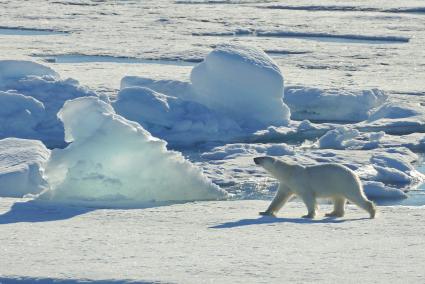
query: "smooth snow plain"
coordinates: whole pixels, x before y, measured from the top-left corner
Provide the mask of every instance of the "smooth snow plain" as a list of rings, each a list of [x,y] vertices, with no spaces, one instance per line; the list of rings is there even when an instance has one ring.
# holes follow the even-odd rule
[[[208,1],[48,1],[42,3],[31,1],[0,1],[0,180],[1,232],[0,283],[120,283],[124,282],[165,283],[229,283],[328,282],[420,283],[425,276],[420,265],[424,259],[421,219],[425,212],[423,155],[425,151],[424,8],[422,1],[357,1],[343,4],[339,1]],[[307,221],[298,218],[305,213],[303,205],[296,201],[284,208],[277,219],[260,218],[255,214],[265,208],[276,190],[276,182],[251,161],[257,155],[283,157],[306,165],[328,162],[341,163],[351,168],[361,177],[367,196],[381,205],[377,220],[363,219],[365,213],[350,205],[346,218]],[[322,213],[331,206],[322,201]],[[225,198],[232,201],[198,201]]]

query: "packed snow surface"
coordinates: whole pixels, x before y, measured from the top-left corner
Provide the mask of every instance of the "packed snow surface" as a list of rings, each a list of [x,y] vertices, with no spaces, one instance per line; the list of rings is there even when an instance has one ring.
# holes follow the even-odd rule
[[[291,201],[278,213],[278,218],[260,217],[257,213],[268,207],[269,201],[252,200],[248,201],[198,202],[144,209],[126,210],[93,210],[89,208],[67,207],[46,207],[36,203],[23,203],[13,199],[0,199],[1,244],[2,254],[0,261],[0,281],[7,283],[20,279],[25,283],[76,283],[84,281],[102,283],[222,283],[422,283],[425,276],[423,265],[425,261],[423,226],[425,211],[423,207],[403,207],[397,206],[379,207],[377,219],[369,219],[364,211],[352,205],[347,205],[346,216],[340,219],[324,218],[323,214],[333,210],[330,205],[321,205],[317,220],[306,220],[299,217],[306,213],[305,205]]]
[[[50,152],[40,141],[19,139],[15,138],[7,138],[0,141],[0,197],[22,197],[28,194],[35,194],[48,187],[47,184],[43,177],[43,169],[47,160],[49,159]]]
[[[166,141],[155,138],[138,124],[127,120],[116,114],[111,106],[95,97],[87,97],[66,102],[64,107],[59,113],[59,117],[64,124],[66,141],[71,143],[67,148],[53,150],[49,161],[46,167],[46,176],[51,188],[38,198],[59,202],[80,203],[87,203],[99,206],[112,206],[117,207],[129,205],[136,206],[153,202],[203,200],[219,199],[225,196],[225,192],[214,185],[194,166],[183,157],[180,153],[166,150]]]

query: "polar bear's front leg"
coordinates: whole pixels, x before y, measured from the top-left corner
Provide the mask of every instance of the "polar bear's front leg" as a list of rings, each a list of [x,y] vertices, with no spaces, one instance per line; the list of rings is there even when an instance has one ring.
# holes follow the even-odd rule
[[[292,197],[293,193],[287,187],[283,185],[279,185],[277,192],[273,200],[266,211],[258,213],[261,215],[272,216],[276,217],[276,214],[291,197]]]
[[[307,193],[302,196],[300,196],[303,201],[305,204],[308,210],[308,214],[301,217],[304,218],[315,218],[316,214],[317,204],[316,199],[314,195],[309,193]]]

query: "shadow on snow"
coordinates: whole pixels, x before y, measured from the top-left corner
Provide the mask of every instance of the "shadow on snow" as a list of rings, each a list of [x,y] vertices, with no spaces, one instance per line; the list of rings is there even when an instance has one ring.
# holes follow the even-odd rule
[[[51,204],[47,204],[33,200],[25,202],[15,202],[12,206],[9,211],[1,215],[0,216],[0,224],[7,224],[25,222],[45,222],[50,221],[63,220],[67,219],[95,210],[95,208],[91,208],[68,206],[60,206]]]
[[[76,205],[61,203],[52,203],[47,201],[33,200],[25,202],[15,202],[12,206],[9,211],[1,215],[0,216],[0,224],[8,224],[24,222],[36,223],[37,222],[45,222],[63,220],[69,219],[92,211],[104,209],[119,210],[140,209],[144,209],[156,207],[167,206],[175,204],[183,203],[185,202],[157,202],[142,204],[134,204],[132,203],[126,204],[121,207],[107,206],[100,204],[92,203],[88,202],[87,204],[76,204]]]
[[[67,279],[45,278],[19,277],[16,278],[0,277],[0,283],[9,284],[22,284],[39,283],[48,284],[52,283],[63,284],[88,284],[92,283],[101,284],[120,284],[118,283],[146,284],[161,283],[159,282],[133,281],[131,280],[100,280],[78,279]]]
[[[279,218],[267,216],[262,216],[256,219],[242,219],[237,221],[229,222],[210,227],[210,228],[215,229],[231,228],[247,226],[256,225],[266,224],[285,223],[308,224],[313,224],[334,223],[342,223],[350,221],[357,221],[369,219],[369,218],[345,219],[339,219],[330,217],[322,219],[315,219],[293,218]]]

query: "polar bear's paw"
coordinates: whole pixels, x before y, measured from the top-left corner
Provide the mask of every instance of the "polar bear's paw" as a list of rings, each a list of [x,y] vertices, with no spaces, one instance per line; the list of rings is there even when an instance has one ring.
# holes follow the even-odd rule
[[[331,213],[327,213],[326,212],[325,217],[343,217],[344,215],[344,213],[340,212],[329,212]]]
[[[314,219],[316,215],[317,214],[310,213],[301,217],[303,218],[310,219]]]
[[[266,216],[277,217],[275,213],[273,212],[263,211],[265,212],[259,212],[259,215]]]

